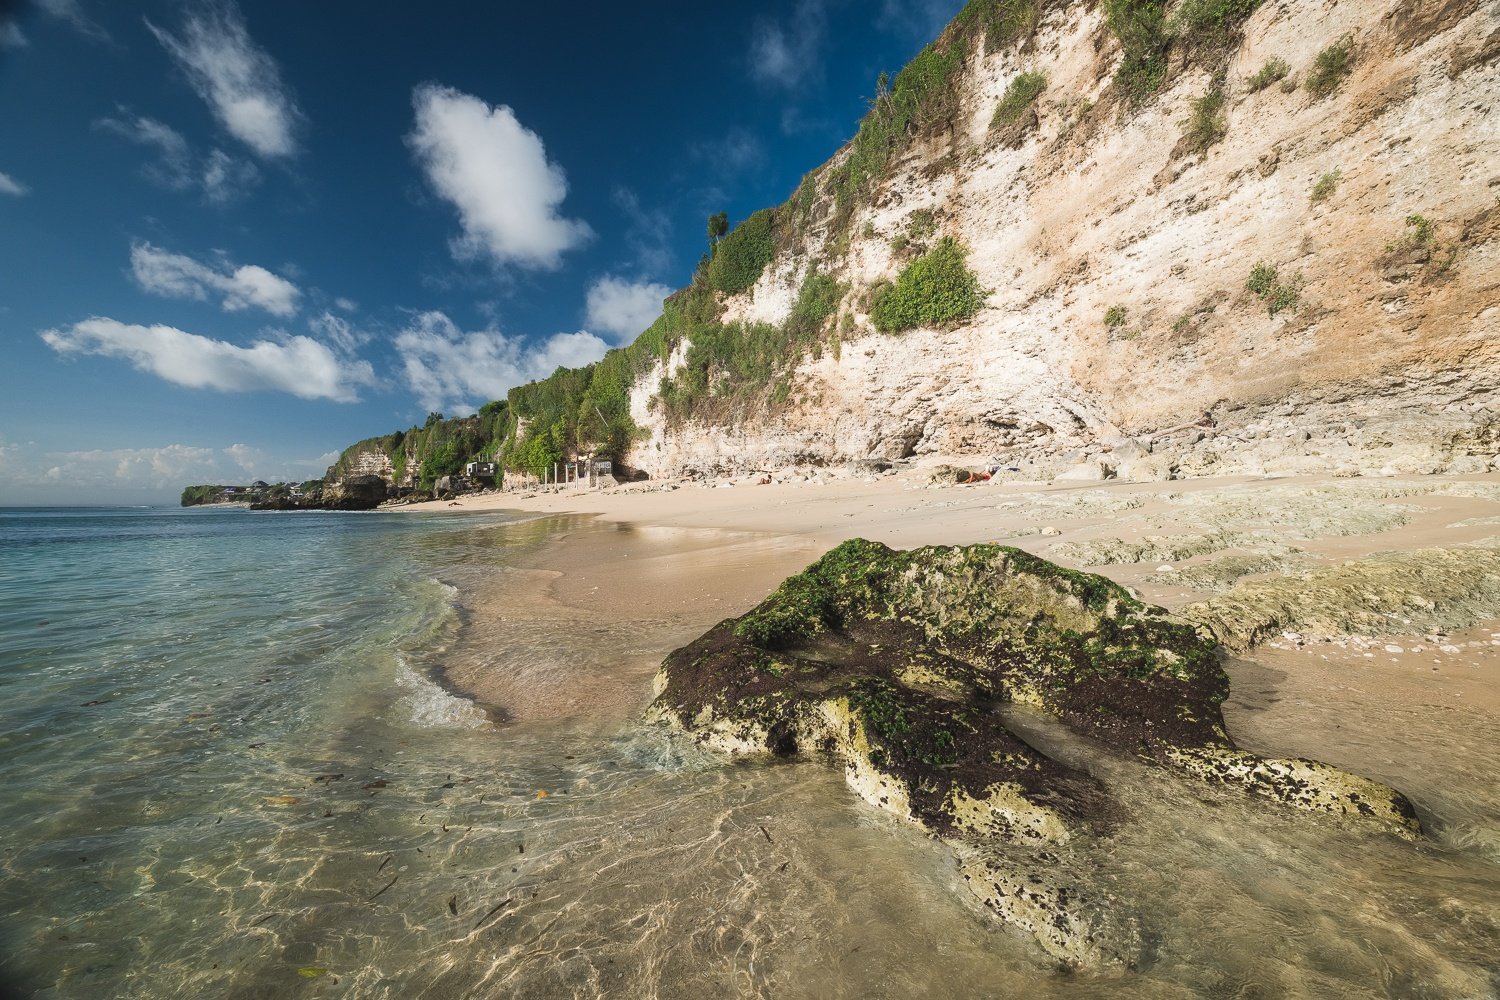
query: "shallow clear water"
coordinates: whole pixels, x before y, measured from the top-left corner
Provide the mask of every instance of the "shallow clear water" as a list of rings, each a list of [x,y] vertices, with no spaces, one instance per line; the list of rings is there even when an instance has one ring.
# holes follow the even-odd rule
[[[0,511],[0,913],[7,973],[51,997],[507,996],[1494,997],[1500,971],[1500,871],[1492,848],[1500,822],[1500,731],[1484,718],[1455,734],[1448,716],[1371,703],[1337,735],[1317,692],[1297,694],[1308,711],[1287,715],[1326,756],[1399,743],[1393,774],[1417,800],[1436,835],[1416,847],[1195,786],[1117,758],[1037,722],[1036,741],[1107,779],[1130,811],[1123,827],[1066,858],[1093,893],[1109,895],[1138,936],[1135,968],[1067,973],[968,899],[947,849],[855,799],[837,771],[815,764],[724,764],[667,733],[633,723],[653,653],[680,619],[601,616],[536,596],[546,583],[528,565],[558,532],[618,531],[570,521],[194,510]],[[433,680],[477,658],[530,684],[586,689],[556,716],[498,723]],[[1277,731],[1267,699],[1239,710],[1263,744],[1298,735]],[[1254,684],[1277,690],[1275,672],[1262,670]],[[1444,759],[1460,740],[1462,767]]]

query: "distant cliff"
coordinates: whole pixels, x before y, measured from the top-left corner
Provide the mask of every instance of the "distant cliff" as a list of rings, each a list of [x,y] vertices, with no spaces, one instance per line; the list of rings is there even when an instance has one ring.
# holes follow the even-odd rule
[[[1027,477],[1144,478],[1275,471],[1408,472],[1488,469],[1500,448],[1500,4],[1479,0],[1345,0],[1320,5],[1283,0],[975,0],[894,79],[881,79],[856,137],[806,178],[785,204],[754,214],[716,241],[692,280],[634,343],[591,365],[518,388],[480,413],[478,429],[452,420],[358,444],[329,473],[368,471],[413,484],[461,452],[497,454],[510,468],[539,468],[577,453],[604,453],[657,475],[934,454],[990,459]]]
[[[505,401],[488,403],[472,416],[447,419],[436,413],[430,414],[424,424],[358,442],[346,448],[325,474],[325,480],[334,483],[359,476],[378,475],[393,485],[428,490],[443,476],[460,473],[467,461],[489,458],[498,453],[513,425]]]

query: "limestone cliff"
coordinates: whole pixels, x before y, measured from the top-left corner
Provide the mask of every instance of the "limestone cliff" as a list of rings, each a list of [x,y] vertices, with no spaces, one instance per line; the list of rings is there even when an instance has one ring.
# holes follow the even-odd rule
[[[935,47],[959,63],[942,116],[909,124],[889,163],[852,199],[836,189],[858,151],[854,142],[812,175],[780,214],[771,260],[747,291],[716,297],[722,322],[787,324],[813,271],[837,280],[839,297],[818,346],[787,367],[777,388],[752,404],[686,415],[662,403],[663,380],[679,376],[691,337],[666,342],[630,388],[630,416],[641,430],[627,459],[655,475],[916,455],[962,455],[1018,468],[1021,475],[1160,477],[1260,471],[1479,471],[1500,449],[1500,5],[1482,0],[1280,0],[1218,4],[1243,11],[1205,57],[1201,41],[1184,35],[1141,54],[1111,19],[1130,4],[1037,2],[970,4]],[[984,308],[960,323],[878,334],[870,321],[870,292],[943,236],[957,239],[986,294]],[[1188,5],[1199,17],[1212,3],[1156,5],[1169,27]],[[994,8],[977,29],[975,7]]]

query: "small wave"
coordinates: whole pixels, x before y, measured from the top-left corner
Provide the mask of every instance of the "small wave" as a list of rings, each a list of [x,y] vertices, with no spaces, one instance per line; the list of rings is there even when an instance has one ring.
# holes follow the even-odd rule
[[[445,728],[476,729],[490,724],[484,711],[469,700],[453,695],[412,668],[402,655],[398,653],[397,682],[405,693],[404,700],[414,723],[425,728]]]

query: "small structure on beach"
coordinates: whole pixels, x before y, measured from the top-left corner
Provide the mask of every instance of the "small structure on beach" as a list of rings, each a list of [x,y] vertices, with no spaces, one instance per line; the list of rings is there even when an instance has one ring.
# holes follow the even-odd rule
[[[499,472],[497,463],[488,461],[470,461],[465,466],[464,474],[468,478],[493,485]]]

